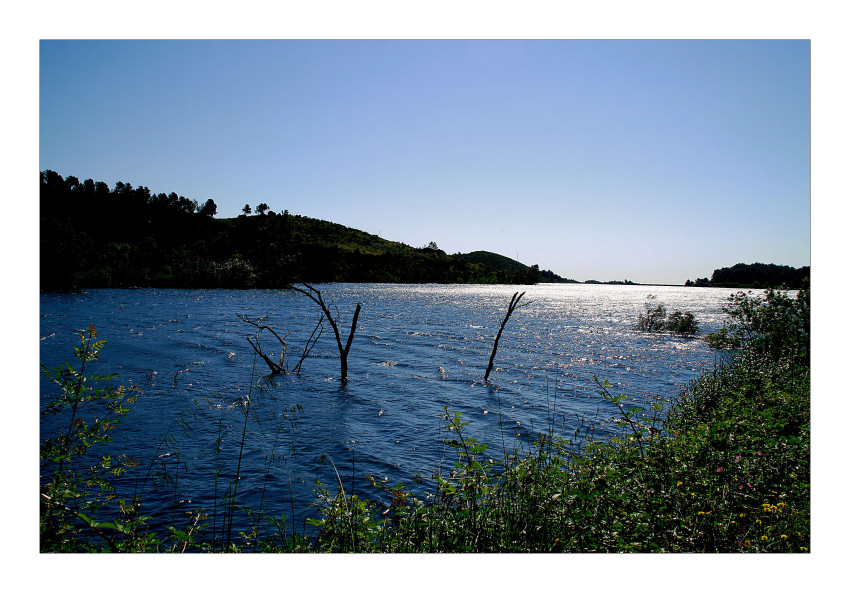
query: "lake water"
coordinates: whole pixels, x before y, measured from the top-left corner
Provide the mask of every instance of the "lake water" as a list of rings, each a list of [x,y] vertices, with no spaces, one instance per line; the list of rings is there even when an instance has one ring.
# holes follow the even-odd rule
[[[238,499],[244,505],[294,520],[300,532],[307,517],[315,515],[315,479],[333,489],[339,480],[358,495],[379,497],[362,476],[408,482],[418,471],[425,477],[453,460],[445,444],[444,408],[465,414],[468,435],[490,444],[493,458],[522,441],[549,430],[568,437],[592,419],[603,433],[614,429],[615,409],[603,402],[592,376],[611,381],[613,393],[628,395],[630,404],[641,405],[657,398],[669,403],[685,384],[713,365],[716,357],[703,340],[641,333],[633,329],[649,292],[669,309],[694,312],[702,335],[723,325],[722,307],[732,290],[715,288],[548,284],[534,286],[337,284],[318,286],[327,302],[337,307],[344,341],[356,303],[363,304],[349,359],[349,381],[341,384],[336,343],[328,325],[299,373],[269,377],[269,369],[245,340],[257,331],[237,316],[264,320],[289,343],[287,362],[292,369],[320,314],[314,302],[290,290],[92,290],[77,294],[41,294],[41,364],[51,368],[71,358],[79,330],[93,323],[106,343],[95,369],[102,374],[118,372],[120,384],[139,386],[142,395],[115,432],[113,452],[131,455],[141,466],[117,483],[122,493],[141,492],[145,511],[169,520],[201,505],[210,512],[236,474],[244,428]],[[513,293],[527,292],[502,334],[489,383],[483,381],[493,342]],[[281,348],[266,331],[260,342],[276,361]],[[44,417],[41,426],[43,439],[57,429]],[[43,394],[54,388],[42,378]]]

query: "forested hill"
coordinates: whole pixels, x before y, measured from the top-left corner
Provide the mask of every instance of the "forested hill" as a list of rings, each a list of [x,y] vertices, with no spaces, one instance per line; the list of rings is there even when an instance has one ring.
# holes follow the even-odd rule
[[[538,266],[527,266],[493,253],[487,262],[477,257],[450,256],[433,245],[419,249],[331,222],[271,211],[266,204],[257,205],[255,214],[246,204],[245,213],[237,218],[215,219],[217,207],[212,199],[202,203],[174,194],[152,194],[148,188],[120,182],[111,190],[105,183],[62,176],[50,170],[41,173],[40,208],[40,277],[42,290],[67,290],[106,287],[241,288],[278,288],[292,282],[500,283],[525,284],[538,282]]]
[[[811,272],[809,265],[798,268],[782,265],[757,263],[749,264],[739,263],[731,267],[726,267],[714,270],[711,279],[705,278],[698,278],[695,282],[687,279],[686,286],[704,286],[750,288],[780,288],[801,289],[809,286]]]

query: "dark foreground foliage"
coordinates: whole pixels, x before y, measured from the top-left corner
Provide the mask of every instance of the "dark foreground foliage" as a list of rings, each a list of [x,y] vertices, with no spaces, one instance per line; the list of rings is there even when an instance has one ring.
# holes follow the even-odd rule
[[[665,415],[660,403],[645,410],[628,406],[626,395],[614,394],[606,381],[597,381],[600,396],[619,408],[624,434],[601,440],[588,433],[567,438],[549,431],[505,458],[494,460],[472,434],[460,414],[445,410],[446,444],[455,454],[452,468],[425,481],[427,496],[412,495],[409,485],[372,482],[389,503],[383,504],[346,493],[341,481],[333,488],[316,485],[321,518],[311,521],[314,532],[293,535],[279,518],[259,517],[254,530],[218,541],[208,536],[210,517],[200,510],[165,534],[152,534],[134,511],[138,501],[100,504],[100,497],[109,493],[108,480],[70,473],[64,460],[82,452],[69,437],[49,442],[42,451],[41,551],[191,551],[464,552],[808,552],[810,547],[810,451],[809,292],[805,289],[795,298],[770,290],[763,298],[741,293],[730,297],[728,312],[732,321],[716,344],[732,348],[722,364],[691,383]],[[71,368],[56,380],[76,414],[88,388]],[[83,340],[83,361],[100,345]],[[79,434],[72,413],[67,436]],[[105,391],[108,401],[121,391]]]

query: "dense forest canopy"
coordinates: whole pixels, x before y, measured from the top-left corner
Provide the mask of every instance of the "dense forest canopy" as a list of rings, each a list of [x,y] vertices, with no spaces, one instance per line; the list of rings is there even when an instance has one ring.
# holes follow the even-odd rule
[[[153,194],[147,187],[118,182],[112,190],[105,183],[62,176],[49,170],[41,173],[40,246],[41,290],[68,290],[99,287],[278,288],[297,281],[314,282],[483,283],[529,284],[537,282],[540,274],[537,266],[472,261],[447,254],[433,245],[418,249],[335,223],[272,211],[264,202],[253,208],[246,203],[243,216],[227,219],[214,219],[218,207],[211,198],[202,203],[176,194]]]

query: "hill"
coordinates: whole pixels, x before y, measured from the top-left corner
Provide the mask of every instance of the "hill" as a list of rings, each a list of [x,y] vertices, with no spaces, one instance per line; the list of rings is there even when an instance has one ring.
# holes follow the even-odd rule
[[[50,170],[41,174],[40,233],[41,290],[71,290],[79,288],[136,287],[207,288],[278,288],[294,282],[493,283],[535,283],[538,278],[537,266],[527,266],[496,254],[468,259],[449,255],[435,247],[416,248],[339,224],[283,212],[278,215],[262,203],[255,214],[223,219],[214,218],[217,207],[212,199],[202,203],[174,194],[153,194],[148,188],[120,182],[111,191],[106,183],[61,176]]]
[[[519,270],[525,270],[529,267],[511,258],[487,251],[476,251],[466,254],[455,254],[455,257],[471,263],[487,265],[496,270],[514,271]]]

